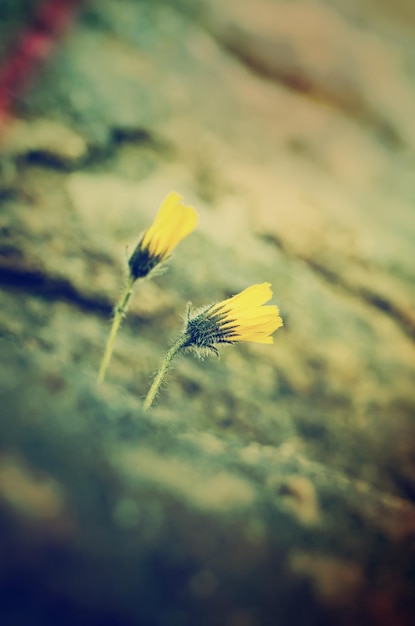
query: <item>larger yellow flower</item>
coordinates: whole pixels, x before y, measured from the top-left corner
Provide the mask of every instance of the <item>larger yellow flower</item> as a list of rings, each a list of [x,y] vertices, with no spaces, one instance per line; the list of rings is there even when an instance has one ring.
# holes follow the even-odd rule
[[[188,235],[193,231],[197,223],[197,214],[194,208],[183,204],[181,195],[175,192],[170,192],[163,202],[152,225],[144,233],[129,260],[130,275],[134,280],[145,276],[156,266],[167,259],[175,247]]]
[[[272,298],[271,283],[254,284],[238,294],[219,303],[211,305],[192,315],[188,312],[185,329],[182,334],[169,350],[158,372],[155,377],[144,402],[143,407],[146,411],[151,407],[165,375],[175,357],[182,349],[189,348],[211,350],[218,354],[215,344],[226,343],[230,344],[240,341],[251,341],[268,344],[273,343],[272,333],[283,325],[277,305],[262,306]]]
[[[272,335],[283,323],[276,305],[262,306],[272,298],[272,292],[270,283],[254,284],[238,294],[219,303],[210,306],[194,316],[188,316],[186,327],[184,334],[186,338],[184,347],[192,347],[207,348],[216,352],[215,343],[254,342],[269,344],[273,343]]]

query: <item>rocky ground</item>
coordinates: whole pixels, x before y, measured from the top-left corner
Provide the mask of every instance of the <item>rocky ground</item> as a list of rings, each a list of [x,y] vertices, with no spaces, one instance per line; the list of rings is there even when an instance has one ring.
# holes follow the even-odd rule
[[[90,624],[130,626],[340,626],[344,625],[409,626],[415,621],[415,435],[414,431],[415,321],[415,177],[415,10],[412,1],[365,0],[353,7],[345,0],[189,1],[97,0],[79,4],[76,18],[26,88],[15,94],[12,117],[3,124],[0,170],[0,379],[2,391],[0,429],[0,612],[4,625]],[[142,399],[169,343],[180,331],[187,301],[199,306],[228,297],[253,283],[270,281],[284,321],[273,346],[250,344],[222,348],[220,358],[197,359],[190,353],[179,357],[151,412],[142,412]],[[199,213],[199,228],[178,247],[165,273],[138,286],[119,336],[105,384],[97,388],[96,377],[114,305],[123,285],[127,257],[168,191],[177,189]],[[0,56],[6,59],[18,34],[34,19],[39,1],[5,2],[0,9]]]

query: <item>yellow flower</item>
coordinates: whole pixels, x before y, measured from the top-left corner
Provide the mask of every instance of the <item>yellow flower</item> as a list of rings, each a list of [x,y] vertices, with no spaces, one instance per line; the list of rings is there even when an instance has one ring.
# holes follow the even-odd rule
[[[207,348],[217,352],[214,344],[220,343],[249,342],[249,341],[268,344],[274,343],[272,335],[283,323],[276,305],[262,306],[272,298],[271,283],[254,284],[236,295],[219,303],[210,306],[192,317],[188,315],[187,323],[184,335],[186,339],[183,347],[192,347]]]
[[[188,348],[211,350],[218,354],[215,344],[226,343],[231,344],[238,341],[251,341],[268,344],[273,343],[272,333],[284,324],[279,314],[279,308],[275,305],[262,306],[272,298],[271,283],[254,284],[236,295],[219,303],[208,306],[191,317],[188,309],[186,325],[183,333],[170,348],[151,386],[142,407],[147,410],[151,407],[166,373],[176,355],[183,349]]]
[[[193,231],[197,222],[197,215],[194,208],[183,204],[181,195],[175,192],[170,192],[163,202],[153,223],[145,232],[139,242],[129,260],[130,275],[134,280],[146,276],[155,267],[167,259],[178,243]]]
[[[193,208],[182,203],[182,196],[175,192],[171,192],[164,200],[152,225],[145,231],[128,262],[129,268],[129,276],[121,296],[114,310],[114,315],[110,333],[107,341],[98,376],[98,383],[103,382],[112,354],[116,336],[122,320],[126,312],[132,294],[135,281],[146,276],[158,265],[167,259],[179,242],[194,230],[197,222],[197,214]]]

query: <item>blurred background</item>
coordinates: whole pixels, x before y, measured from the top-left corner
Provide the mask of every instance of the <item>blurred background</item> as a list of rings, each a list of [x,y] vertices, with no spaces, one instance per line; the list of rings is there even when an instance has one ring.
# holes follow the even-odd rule
[[[135,624],[153,626],[230,626],[364,624],[409,626],[415,618],[414,594],[415,466],[415,258],[415,5],[413,1],[345,0],[2,0],[0,7],[0,411],[0,595],[5,624]],[[231,296],[252,283],[270,282],[284,322],[272,346],[249,344],[221,348],[221,357],[199,360],[189,353],[179,358],[151,414],[141,413],[141,401],[170,341],[180,332],[187,301],[198,307]],[[121,329],[105,385],[97,390],[95,381],[115,302],[126,278],[126,259],[168,192],[176,189],[199,212],[199,228],[177,248],[166,273],[138,286]]]

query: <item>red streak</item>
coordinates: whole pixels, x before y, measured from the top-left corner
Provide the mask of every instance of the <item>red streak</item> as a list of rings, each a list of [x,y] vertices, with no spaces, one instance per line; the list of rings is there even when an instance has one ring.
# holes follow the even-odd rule
[[[13,47],[9,55],[0,65],[0,126],[12,111],[15,100],[27,87],[33,79],[39,67],[51,54],[55,45],[65,32],[74,17],[77,10],[84,0],[43,0],[37,8],[30,24],[23,29],[17,36]]]

